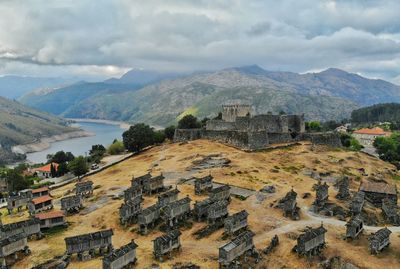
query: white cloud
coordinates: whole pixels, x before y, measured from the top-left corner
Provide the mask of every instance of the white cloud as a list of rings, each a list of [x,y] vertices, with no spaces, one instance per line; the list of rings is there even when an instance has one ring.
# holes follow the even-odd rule
[[[400,41],[400,21],[398,17],[400,2],[395,0],[382,1],[330,0],[285,0],[281,1],[251,0],[107,0],[55,1],[15,0],[0,2],[0,73],[74,75],[97,77],[115,76],[131,67],[176,71],[186,71],[212,69],[257,63],[266,68],[301,72],[332,67],[344,68],[350,71],[393,80],[399,77]]]

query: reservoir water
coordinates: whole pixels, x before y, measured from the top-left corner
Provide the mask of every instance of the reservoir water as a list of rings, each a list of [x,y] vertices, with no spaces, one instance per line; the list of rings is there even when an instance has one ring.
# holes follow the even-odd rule
[[[58,151],[62,150],[66,152],[70,151],[76,156],[89,154],[89,149],[90,151],[92,145],[97,144],[101,144],[106,147],[112,143],[114,139],[122,140],[122,134],[125,130],[118,125],[107,124],[101,123],[83,122],[79,122],[78,126],[82,129],[94,134],[94,136],[77,138],[54,142],[48,149],[41,151],[27,154],[27,160],[31,162],[36,163],[46,162],[47,160],[46,156],[49,154],[53,154]]]

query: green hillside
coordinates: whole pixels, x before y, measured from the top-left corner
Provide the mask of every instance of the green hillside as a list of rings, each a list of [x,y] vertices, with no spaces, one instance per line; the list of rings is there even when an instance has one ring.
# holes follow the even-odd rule
[[[351,118],[352,122],[359,123],[365,123],[388,122],[400,122],[400,103],[386,103],[384,104],[379,104],[367,107],[365,107],[355,110],[351,114]]]

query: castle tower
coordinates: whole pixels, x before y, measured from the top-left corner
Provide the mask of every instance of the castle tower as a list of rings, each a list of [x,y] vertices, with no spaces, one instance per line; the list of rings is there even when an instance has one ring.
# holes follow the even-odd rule
[[[228,122],[235,122],[237,117],[244,117],[248,115],[250,115],[251,110],[251,106],[250,105],[240,104],[235,104],[231,105],[223,105],[222,108],[222,120]]]

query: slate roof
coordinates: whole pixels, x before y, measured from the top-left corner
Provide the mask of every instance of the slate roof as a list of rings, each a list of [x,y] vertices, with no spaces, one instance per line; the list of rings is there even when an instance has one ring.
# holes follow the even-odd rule
[[[395,195],[397,194],[397,190],[396,185],[392,184],[389,184],[385,182],[377,182],[367,181],[363,181],[360,186],[360,191],[369,192],[373,192],[387,194],[391,194]]]
[[[196,178],[195,176],[195,182],[202,183],[204,183],[209,182],[213,180],[213,177],[211,175],[207,175],[207,176],[199,178]]]
[[[254,235],[255,234],[251,231],[246,231],[240,234],[230,242],[221,247],[224,251],[228,252],[240,245],[244,240],[245,242],[247,238],[252,238]]]
[[[109,230],[103,230],[92,233],[89,233],[75,236],[63,238],[67,244],[75,244],[93,240],[101,238],[105,238],[109,237],[113,235],[113,230],[111,229],[107,229]]]
[[[381,241],[389,237],[392,232],[386,227],[379,230],[375,233],[371,235],[370,239],[371,241],[376,240]]]
[[[33,219],[25,220],[21,221],[7,224],[1,225],[0,228],[2,232],[12,231],[13,230],[18,229],[22,227],[26,227],[32,225],[41,223],[36,219],[32,218]]]
[[[109,254],[104,257],[104,259],[110,261],[110,262],[114,261],[128,253],[134,249],[136,249],[138,246],[134,241],[133,239],[131,242],[125,245],[120,248],[113,251]]]
[[[220,186],[219,186],[210,190],[210,193],[215,193],[213,194],[218,193],[226,190],[230,190],[230,186],[228,185],[222,185]]]
[[[159,204],[155,204],[153,205],[152,205],[144,209],[139,213],[142,215],[146,215],[150,214],[155,211],[160,209],[158,205]]]
[[[82,181],[84,182],[79,182],[74,185],[77,187],[88,186],[92,186],[93,184],[93,182],[91,181]]]
[[[179,200],[173,202],[165,206],[165,208],[172,208],[189,203],[190,205],[191,199],[188,197],[184,197],[186,198],[183,198]]]
[[[321,226],[317,228],[313,228],[309,229],[304,233],[302,234],[298,237],[298,241],[305,242],[306,242],[318,236],[326,233],[327,231],[322,225]]]
[[[170,241],[174,239],[179,237],[181,234],[182,233],[178,230],[174,230],[170,232],[168,232],[168,233],[158,237],[154,240],[152,241],[160,241],[165,242],[165,243]]]
[[[353,216],[346,224],[346,226],[354,227],[358,227],[362,222],[363,224],[363,221],[360,215],[355,215],[357,216]]]
[[[159,200],[161,198],[167,198],[178,194],[181,192],[177,189],[172,189],[174,190],[168,191],[163,193],[158,196]]]
[[[246,210],[242,210],[242,211],[236,213],[228,217],[229,219],[240,220],[247,218],[248,214],[249,215],[247,211]]]
[[[16,234],[12,236],[2,239],[0,239],[0,246],[4,246],[8,245],[12,243],[20,240],[27,237],[25,233],[23,232]]]

